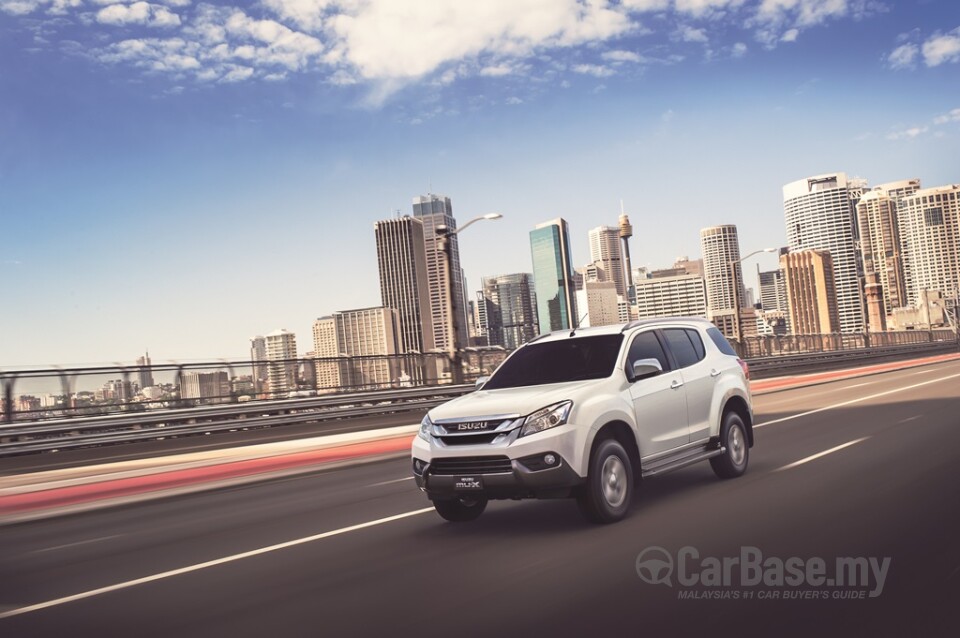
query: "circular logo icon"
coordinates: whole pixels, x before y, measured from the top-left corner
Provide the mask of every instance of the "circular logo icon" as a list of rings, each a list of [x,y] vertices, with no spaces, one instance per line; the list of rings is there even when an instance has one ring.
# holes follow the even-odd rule
[[[636,571],[641,580],[650,584],[665,584],[672,587],[671,577],[674,567],[673,556],[663,548],[656,546],[652,546],[645,549],[636,557]]]

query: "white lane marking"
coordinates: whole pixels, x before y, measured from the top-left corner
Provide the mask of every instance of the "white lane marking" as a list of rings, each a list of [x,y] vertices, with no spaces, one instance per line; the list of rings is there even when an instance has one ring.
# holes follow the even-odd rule
[[[919,415],[912,416],[897,422],[897,424],[900,424],[909,422],[917,419],[922,418],[923,414]]]
[[[912,389],[955,378],[960,377],[960,373],[951,375],[878,393],[873,394],[823,407],[754,425],[755,429],[769,425],[788,421],[796,419],[837,408],[858,403]]]
[[[407,518],[434,511],[432,506],[338,529],[280,543],[200,563],[179,568],[59,598],[0,612],[0,619],[16,616],[131,587],[217,566],[319,540]]]
[[[34,550],[28,553],[34,554],[43,553],[88,544],[118,538],[123,535],[112,535],[108,536],[100,537],[55,546]]]
[[[373,487],[387,485],[406,481],[410,480],[414,480],[415,477],[409,476],[410,477],[405,477],[397,479],[384,481],[368,485],[367,487]]]
[[[846,386],[840,389],[849,389],[870,385],[875,382],[866,382],[862,383]]]
[[[827,450],[823,451],[774,470],[776,472],[791,469],[830,454],[869,439],[871,437],[862,437],[848,442]]]
[[[916,374],[927,374],[927,373],[939,371],[939,369],[926,369],[928,370],[923,370],[915,372],[913,373]]]

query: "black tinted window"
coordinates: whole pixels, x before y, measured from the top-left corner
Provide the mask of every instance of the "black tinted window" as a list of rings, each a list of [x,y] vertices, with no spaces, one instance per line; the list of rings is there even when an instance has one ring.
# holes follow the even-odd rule
[[[687,331],[682,329],[666,329],[663,332],[667,342],[677,362],[679,367],[683,368],[694,364],[700,360],[694,347],[690,339],[687,335]]]
[[[671,367],[664,351],[654,332],[651,331],[642,333],[636,336],[631,344],[627,359],[629,367],[635,362],[642,359],[651,358],[655,359],[659,361],[664,371],[670,370]]]
[[[699,361],[705,358],[705,347],[698,331],[690,329],[684,330],[692,343],[697,355],[697,360]]]
[[[521,348],[502,364],[484,386],[484,390],[556,383],[570,381],[605,378],[613,372],[623,339],[622,334],[564,339],[542,343],[534,343]]]
[[[707,329],[707,333],[720,351],[725,354],[734,356],[738,356],[736,352],[717,328],[713,327]]]

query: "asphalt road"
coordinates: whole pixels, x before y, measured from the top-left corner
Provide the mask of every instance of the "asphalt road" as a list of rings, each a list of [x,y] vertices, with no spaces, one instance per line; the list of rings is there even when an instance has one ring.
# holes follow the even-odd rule
[[[795,635],[958,636],[960,586],[960,363],[949,363],[757,396],[758,430],[747,476],[720,482],[705,463],[644,482],[627,521],[601,528],[583,523],[573,501],[495,502],[474,524],[444,524],[409,480],[407,460],[376,463],[0,528],[0,614],[45,602],[51,605],[0,620],[0,636],[135,636],[560,635]],[[644,582],[636,570],[637,555],[655,545],[674,558],[682,547],[693,547],[702,559],[739,557],[742,547],[755,547],[773,561],[824,559],[829,575],[838,556],[890,559],[884,578],[868,577],[865,587],[832,587],[808,582],[787,586],[742,584],[733,565],[730,586],[682,585],[678,565],[669,585]],[[864,599],[833,598],[878,592]]]

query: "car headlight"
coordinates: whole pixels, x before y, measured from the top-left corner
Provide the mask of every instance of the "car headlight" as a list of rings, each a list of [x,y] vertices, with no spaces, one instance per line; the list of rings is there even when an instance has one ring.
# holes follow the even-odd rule
[[[572,401],[565,401],[560,403],[554,404],[541,409],[531,414],[524,419],[521,431],[520,436],[524,436],[565,424],[572,408]]]
[[[428,415],[425,415],[421,423],[420,428],[418,433],[418,437],[424,440],[430,442],[432,439],[432,435],[433,425]]]

